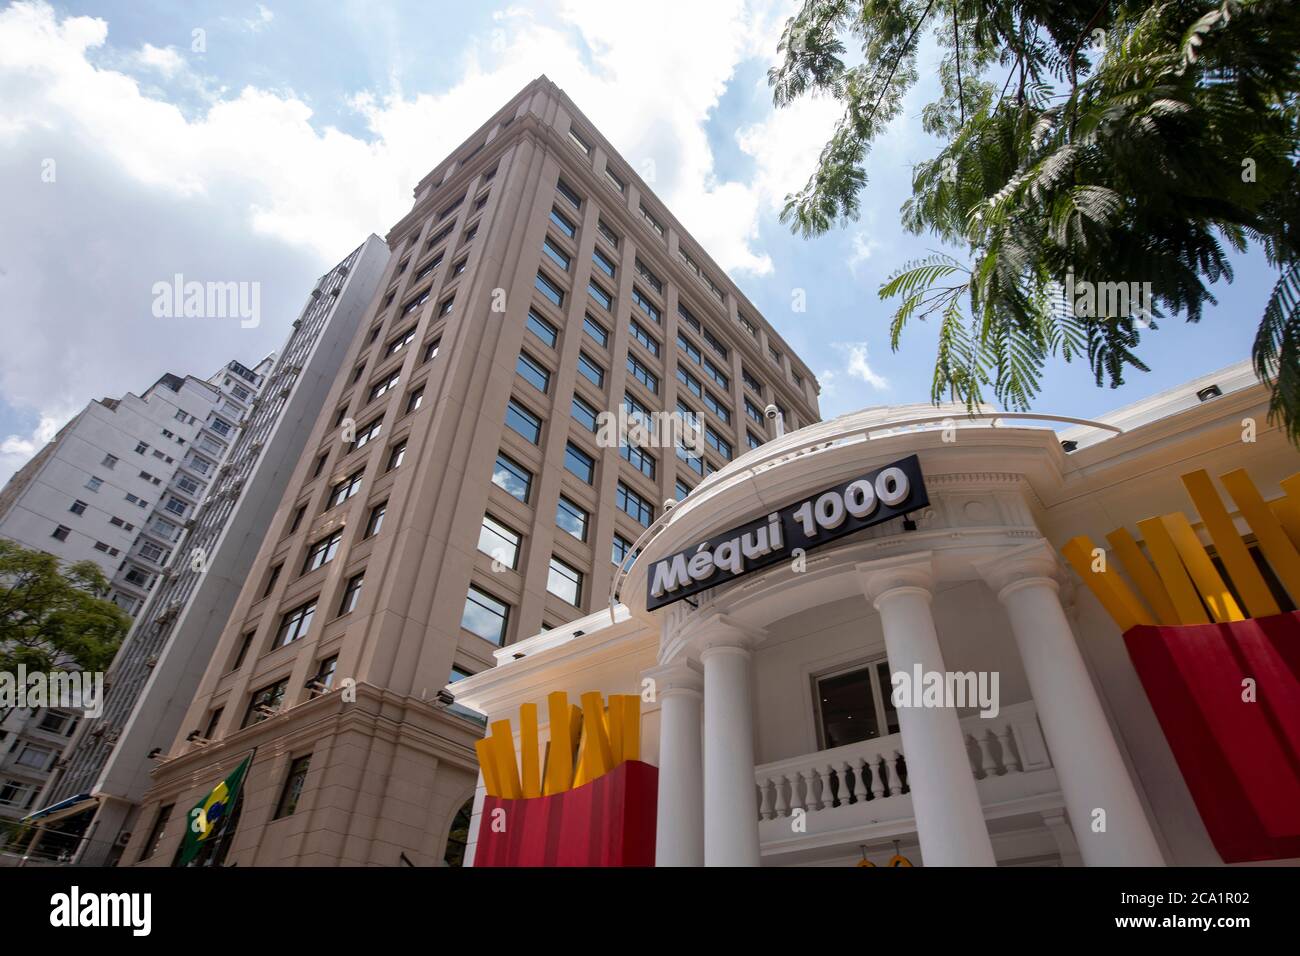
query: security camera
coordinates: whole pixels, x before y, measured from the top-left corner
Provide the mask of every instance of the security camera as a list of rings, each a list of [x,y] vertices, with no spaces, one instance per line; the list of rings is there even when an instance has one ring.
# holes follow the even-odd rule
[[[673,498],[669,498],[664,500],[663,507],[665,511],[670,510],[676,506],[677,500]]]
[[[775,421],[780,416],[780,412],[778,408],[775,404],[768,404],[765,409],[765,413],[768,419]]]

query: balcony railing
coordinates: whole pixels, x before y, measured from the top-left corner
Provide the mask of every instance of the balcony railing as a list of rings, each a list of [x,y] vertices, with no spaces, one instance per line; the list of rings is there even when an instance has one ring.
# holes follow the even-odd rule
[[[906,764],[901,735],[895,734],[758,766],[754,770],[760,795],[759,816],[765,822],[793,816],[798,809],[806,813],[810,833],[816,821],[836,826],[830,819],[816,820],[821,815],[843,816],[839,809],[872,804],[872,819],[897,816],[910,817],[910,799],[890,808],[889,803],[908,794]],[[977,715],[960,720],[973,776],[979,781],[1008,778],[1052,768],[1037,718],[1035,705],[1030,701],[1004,707],[996,717],[986,719]],[[997,787],[999,795],[1022,789],[1005,785]],[[1042,792],[1040,787],[1027,786],[1025,792]]]

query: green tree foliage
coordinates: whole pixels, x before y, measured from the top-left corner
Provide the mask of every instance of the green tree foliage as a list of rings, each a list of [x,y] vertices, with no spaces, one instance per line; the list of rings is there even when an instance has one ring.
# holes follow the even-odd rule
[[[905,266],[881,285],[881,297],[898,299],[890,335],[895,349],[909,319],[937,316],[941,327],[931,398],[955,396],[974,407],[988,387],[1007,408],[1029,407],[1048,356],[1086,356],[1099,384],[1121,385],[1127,368],[1147,369],[1138,355],[1142,332],[1168,315],[1199,321],[1216,282],[1233,280],[1228,252],[1257,245],[1279,273],[1254,340],[1255,372],[1272,388],[1270,417],[1300,442],[1300,4],[1294,0],[1180,0],[1153,4],[1080,0],[807,0],[782,34],[783,61],[769,75],[778,107],[805,95],[828,95],[843,103],[843,114],[806,187],[787,198],[782,220],[807,237],[857,216],[870,144],[901,111],[903,97],[916,81],[916,47],[928,30],[942,46],[941,96],[922,110],[923,127],[944,145],[939,154],[917,166],[901,219],[910,232],[933,234],[967,254],[967,261],[940,254]],[[1062,295],[1067,283],[1150,283],[1151,307],[1089,314]]]
[[[129,628],[132,619],[106,596],[110,586],[98,566],[88,560],[63,567],[54,555],[26,549],[7,540],[0,540],[0,671],[15,672],[21,663],[30,672],[72,670],[99,671],[106,670]]]

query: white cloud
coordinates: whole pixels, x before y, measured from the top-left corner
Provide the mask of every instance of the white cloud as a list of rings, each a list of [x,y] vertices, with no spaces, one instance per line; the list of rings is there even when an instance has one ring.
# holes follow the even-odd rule
[[[843,352],[846,356],[846,364],[845,371],[850,377],[859,379],[877,390],[884,390],[890,388],[888,380],[874,371],[871,367],[868,360],[868,346],[866,342],[836,343],[835,348]]]
[[[0,475],[7,480],[7,476],[18,469],[55,436],[59,429],[69,420],[75,412],[69,409],[60,414],[42,415],[36,426],[29,435],[11,434],[0,441]]]
[[[879,243],[863,230],[856,230],[852,236],[852,250],[849,261],[850,270],[856,274],[860,266],[867,262],[880,247]]]
[[[245,28],[250,32],[259,32],[267,27],[274,20],[274,13],[270,9],[259,3],[257,7],[255,16],[251,18],[246,18],[242,21]]]
[[[158,48],[149,43],[145,43],[141,50],[136,53],[134,59],[140,66],[155,70],[168,78],[172,77],[185,66],[185,61],[173,47]]]

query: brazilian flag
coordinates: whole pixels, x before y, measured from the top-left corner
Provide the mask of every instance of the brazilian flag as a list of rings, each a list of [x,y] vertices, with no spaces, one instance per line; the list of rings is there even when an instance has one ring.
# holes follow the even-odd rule
[[[190,811],[187,817],[187,829],[175,866],[188,866],[204,846],[214,842],[220,834],[238,799],[247,770],[253,758],[252,753]]]

